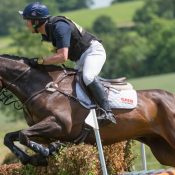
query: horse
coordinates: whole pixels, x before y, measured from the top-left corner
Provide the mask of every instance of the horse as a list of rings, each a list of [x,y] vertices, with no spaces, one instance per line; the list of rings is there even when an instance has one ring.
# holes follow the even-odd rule
[[[30,164],[36,166],[47,166],[47,157],[51,155],[65,143],[68,142],[73,142],[80,138],[85,127],[85,120],[90,111],[77,101],[75,93],[76,73],[73,69],[67,68],[66,69],[61,66],[48,65],[50,66],[39,65],[36,67],[31,67],[29,63],[29,58],[7,55],[0,55],[0,86],[1,92],[6,89],[13,93],[21,102],[24,116],[29,127],[18,131],[7,133],[4,137],[4,143],[20,160],[24,164]],[[122,141],[129,139],[133,139],[141,142],[149,146],[154,156],[161,164],[169,166],[175,167],[175,97],[172,93],[159,89],[154,89],[150,90],[137,90],[138,104],[134,109],[113,109],[116,119],[117,124],[109,123],[100,125],[100,133],[103,145],[107,145]],[[36,152],[36,155],[30,156],[24,151],[14,144],[15,140]],[[89,132],[84,139],[84,143],[95,144],[96,141],[93,132]],[[47,90],[46,88],[50,82],[57,82],[58,90],[52,92]]]

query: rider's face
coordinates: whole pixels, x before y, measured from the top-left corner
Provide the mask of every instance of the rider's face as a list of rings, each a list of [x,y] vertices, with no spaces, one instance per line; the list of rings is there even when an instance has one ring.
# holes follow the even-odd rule
[[[33,33],[35,33],[35,31],[33,27],[32,22],[31,20],[26,20],[26,25],[29,30]]]

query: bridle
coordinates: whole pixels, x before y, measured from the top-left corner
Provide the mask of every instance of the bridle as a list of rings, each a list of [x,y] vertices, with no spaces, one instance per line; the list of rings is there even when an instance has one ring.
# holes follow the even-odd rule
[[[14,95],[10,93],[9,93],[8,89],[9,91],[9,87],[10,87],[23,77],[30,69],[30,67],[27,68],[27,69],[18,76],[10,83],[5,87],[3,87],[3,83],[2,83],[2,87],[0,91],[0,101],[5,105],[7,105],[14,104],[14,108],[17,110],[19,110],[23,109],[26,103],[27,100],[28,102],[28,99],[21,105],[22,102],[20,100],[16,99],[14,99]],[[0,80],[2,81],[2,79]],[[11,100],[12,99],[14,100]]]

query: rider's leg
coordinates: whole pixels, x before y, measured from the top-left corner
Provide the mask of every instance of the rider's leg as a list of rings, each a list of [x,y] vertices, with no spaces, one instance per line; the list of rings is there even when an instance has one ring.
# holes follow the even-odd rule
[[[110,120],[111,122],[116,123],[116,121],[114,115],[115,114],[113,114],[108,101],[107,94],[105,91],[104,87],[96,77],[94,80],[94,81],[87,86],[89,90],[90,90],[93,95],[93,96],[98,104],[99,104],[100,107],[106,111],[106,119]]]
[[[103,108],[106,112],[106,118],[114,123],[116,123],[116,121],[113,114],[111,109],[110,108],[109,103],[107,97],[107,93],[106,93],[104,88],[100,81],[99,81],[95,78],[100,72],[105,62],[106,58],[106,54],[102,44],[97,41],[93,41],[91,46],[86,51],[82,56],[80,59],[81,62],[83,59],[83,68],[82,70],[83,74],[83,78],[84,82],[101,108]]]

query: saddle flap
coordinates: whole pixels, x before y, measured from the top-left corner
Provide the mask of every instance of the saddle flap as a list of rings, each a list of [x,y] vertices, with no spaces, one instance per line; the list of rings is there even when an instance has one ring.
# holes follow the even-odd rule
[[[122,85],[117,83],[118,84],[114,83],[107,82],[107,83],[102,81],[102,83],[106,89],[106,90],[108,93],[108,98],[111,108],[116,109],[132,109],[136,107],[137,105],[137,94],[133,87],[130,83],[126,83]],[[88,109],[91,109],[96,107],[96,105],[94,101],[92,100],[86,87],[81,77],[81,76],[77,75],[76,89],[76,93],[77,97],[80,101],[81,104]]]

